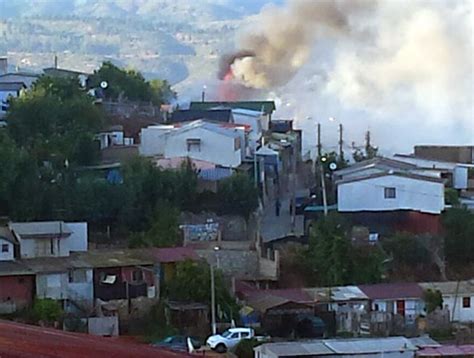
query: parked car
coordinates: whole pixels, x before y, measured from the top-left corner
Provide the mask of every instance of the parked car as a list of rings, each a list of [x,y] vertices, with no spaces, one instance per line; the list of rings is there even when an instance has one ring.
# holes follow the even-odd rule
[[[167,337],[161,341],[151,344],[156,347],[165,348],[176,351],[183,351],[187,352],[188,350],[187,339],[189,338],[186,336],[182,336],[179,335],[175,336],[171,336]],[[201,345],[200,341],[194,337],[188,337],[191,339],[191,343],[195,349],[200,349]]]
[[[243,328],[231,328],[220,334],[213,335],[207,338],[206,343],[211,349],[217,351],[215,352],[223,353],[230,349],[234,348],[241,340],[248,339],[252,339],[252,338],[263,341],[269,339],[269,337],[255,336],[255,331],[251,328]]]

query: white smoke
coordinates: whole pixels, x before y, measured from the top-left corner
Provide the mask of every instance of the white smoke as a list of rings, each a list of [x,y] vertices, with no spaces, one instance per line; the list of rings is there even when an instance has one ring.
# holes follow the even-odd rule
[[[294,9],[310,5],[315,12],[320,1],[302,1],[294,0],[284,9],[279,8],[279,35],[267,41],[282,51],[279,61],[268,61],[255,50],[256,56],[243,61],[232,68],[243,82],[250,86],[271,88],[291,106],[282,106],[281,115],[295,115],[303,128],[307,127],[307,144],[313,145],[314,125],[306,117],[322,122],[333,115],[346,126],[346,142],[362,139],[364,131],[371,127],[374,139],[381,145],[394,150],[409,150],[414,143],[474,144],[473,31],[473,2],[469,0],[435,1],[406,0],[367,2],[339,1],[331,2],[341,21],[329,23],[316,21],[314,15],[300,17],[300,21],[311,21],[311,25],[298,25],[304,29],[311,29],[310,35],[303,36],[301,40],[287,46],[285,40],[294,38],[295,33],[287,37],[280,35],[294,20],[282,19],[283,13],[291,19],[298,13]],[[269,33],[273,27],[267,27],[272,11],[265,10],[260,23],[266,30],[256,29],[250,38]],[[290,63],[294,56],[299,59],[294,67]],[[284,49],[292,50],[292,54],[286,55]]]

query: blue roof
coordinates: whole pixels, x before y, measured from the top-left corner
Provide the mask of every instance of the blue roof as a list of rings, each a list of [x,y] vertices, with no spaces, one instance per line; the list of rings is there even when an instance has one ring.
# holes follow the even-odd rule
[[[209,169],[202,169],[199,173],[198,175],[199,179],[210,181],[218,181],[226,178],[231,176],[233,173],[232,169],[228,168],[227,168],[215,167],[217,168]]]

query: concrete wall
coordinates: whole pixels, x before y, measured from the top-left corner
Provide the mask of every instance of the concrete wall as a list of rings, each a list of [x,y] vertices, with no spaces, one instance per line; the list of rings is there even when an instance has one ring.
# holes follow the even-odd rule
[[[456,297],[455,295],[449,295],[443,294],[443,305],[448,307],[449,312],[451,321],[460,322],[474,322],[474,294],[460,294]],[[470,307],[463,308],[463,297],[470,297]]]
[[[64,299],[68,299],[68,273],[47,273],[43,274],[36,274],[36,294],[37,298],[49,298],[57,300]]]
[[[73,233],[65,240],[68,250],[76,252],[79,251],[84,252],[88,250],[88,226],[87,222],[77,222],[73,223],[65,223],[71,229]]]
[[[39,239],[20,239],[20,252],[21,258],[48,257],[60,257],[69,256],[69,244],[66,239],[62,238],[55,238],[49,239],[45,238]]]
[[[139,151],[140,155],[149,156],[160,155],[164,155],[165,146],[168,134],[168,133],[172,128],[172,126],[152,126],[141,129]]]
[[[223,249],[217,251],[211,250],[196,250],[198,255],[206,259],[208,263],[221,270],[226,275],[240,277],[257,277],[259,267],[258,260],[258,255],[256,251],[227,250]]]
[[[0,261],[9,261],[14,259],[14,246],[11,242],[4,239],[0,238]],[[3,249],[4,245],[7,245],[8,249],[8,251],[7,252],[3,252]]]
[[[339,184],[337,190],[338,206],[338,210],[342,212],[367,211],[379,211],[410,210],[438,214],[444,209],[444,187],[443,183],[432,182],[422,180],[391,175],[380,177]],[[384,188],[391,187],[396,188],[396,198],[390,199],[384,197]]]
[[[92,317],[88,319],[88,333],[92,335],[105,336],[119,336],[119,322],[117,316],[110,316],[108,317]]]

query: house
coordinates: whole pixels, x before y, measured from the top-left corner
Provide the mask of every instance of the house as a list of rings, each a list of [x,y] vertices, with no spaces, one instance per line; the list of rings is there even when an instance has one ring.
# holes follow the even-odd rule
[[[368,338],[346,339],[337,339],[319,340],[288,342],[270,343],[263,344],[254,348],[255,358],[274,358],[305,357],[317,357],[321,356],[334,357],[339,357],[388,358],[409,358],[414,357],[417,349],[406,337],[390,337],[388,338]]]
[[[160,282],[167,283],[171,281],[175,275],[176,271],[176,267],[177,263],[186,261],[187,260],[191,260],[196,261],[201,259],[197,254],[192,248],[186,247],[172,247],[168,248],[152,248],[152,254],[157,263],[158,271],[158,275]]]
[[[10,223],[9,228],[18,242],[20,248],[19,252],[22,259],[40,257],[60,257],[69,256],[71,251],[87,251],[87,223],[66,223],[62,221],[44,221],[41,222]]]
[[[55,66],[55,67],[44,68],[43,70],[44,74],[51,77],[68,78],[74,78],[78,80],[82,87],[85,87],[89,76],[91,74],[78,71],[70,70],[66,69],[62,69]]]
[[[249,142],[250,156],[261,146],[262,138],[262,112],[258,111],[240,108],[231,109],[235,124],[245,125],[250,127]]]
[[[446,187],[453,188],[459,190],[474,189],[474,178],[472,172],[474,168],[474,164],[470,163],[466,163],[450,162],[433,159],[422,158],[412,155],[396,154],[392,157],[398,161],[399,161],[411,164],[417,167],[416,172],[425,175],[435,175],[444,179]]]
[[[35,73],[21,72],[8,72],[4,74],[0,74],[0,83],[22,83],[26,86],[27,90],[31,88],[33,84],[40,76],[40,75]]]
[[[228,167],[235,168],[241,165],[245,142],[241,138],[246,136],[243,128],[198,120],[181,125],[170,126],[164,125],[152,126],[141,130],[141,141],[139,149],[141,155],[148,156],[163,156],[164,158],[187,157],[194,159],[206,161],[224,167]]]
[[[378,233],[383,234],[393,231],[407,231],[417,234],[426,233],[439,234],[441,230],[441,224],[439,214],[445,209],[444,194],[444,185],[442,179],[403,172],[389,171],[348,178],[337,181],[337,202],[338,212],[342,213],[355,225],[367,226],[371,233]]]
[[[361,320],[363,315],[367,314],[370,310],[369,299],[365,293],[357,286],[340,286],[336,287],[316,288],[306,288],[303,290],[310,295],[316,304],[316,307],[322,310],[335,313],[336,332],[350,332],[360,334],[361,328]]]
[[[95,250],[76,254],[77,258],[87,263],[93,270],[94,298],[104,301],[123,300],[133,299],[139,297],[154,299],[158,297],[159,282],[154,265],[155,261],[148,250],[130,249],[124,250]]]
[[[205,101],[200,102],[190,102],[190,109],[195,110],[202,110],[214,108],[224,108],[237,109],[237,108],[260,112],[261,112],[261,126],[264,131],[268,131],[270,127],[270,122],[272,118],[272,115],[276,108],[274,101],[227,101],[219,102]]]
[[[43,299],[47,298],[60,301],[67,312],[74,312],[78,309],[86,313],[90,312],[94,304],[93,279],[93,270],[91,266],[88,262],[74,255],[66,257],[39,257],[21,261],[25,266],[35,273],[35,294],[36,298]]]
[[[404,317],[406,323],[413,324],[418,316],[424,312],[423,289],[416,283],[381,283],[383,284],[363,285],[358,285],[359,289],[367,296],[370,301],[370,310],[374,312],[383,312]]]
[[[11,231],[6,227],[0,227],[0,261],[10,261],[14,260],[15,256],[15,251],[18,245],[18,241],[15,238]]]
[[[450,316],[450,320],[454,322],[464,322],[469,323],[474,322],[474,280],[469,280],[465,281],[456,281],[438,282],[420,283],[420,286],[425,290],[439,291],[441,293],[443,301],[443,306],[448,308]]]
[[[20,262],[12,261],[0,261],[0,314],[9,314],[14,312],[31,306],[35,295],[35,275],[31,270]]]
[[[15,98],[19,97],[22,91],[26,89],[26,85],[22,82],[0,82],[0,118],[5,116],[9,106],[8,102],[10,98]]]
[[[98,133],[96,136],[100,143],[100,150],[112,146],[126,146],[135,144],[133,138],[128,138],[124,137],[124,131],[122,125],[113,125]]]

